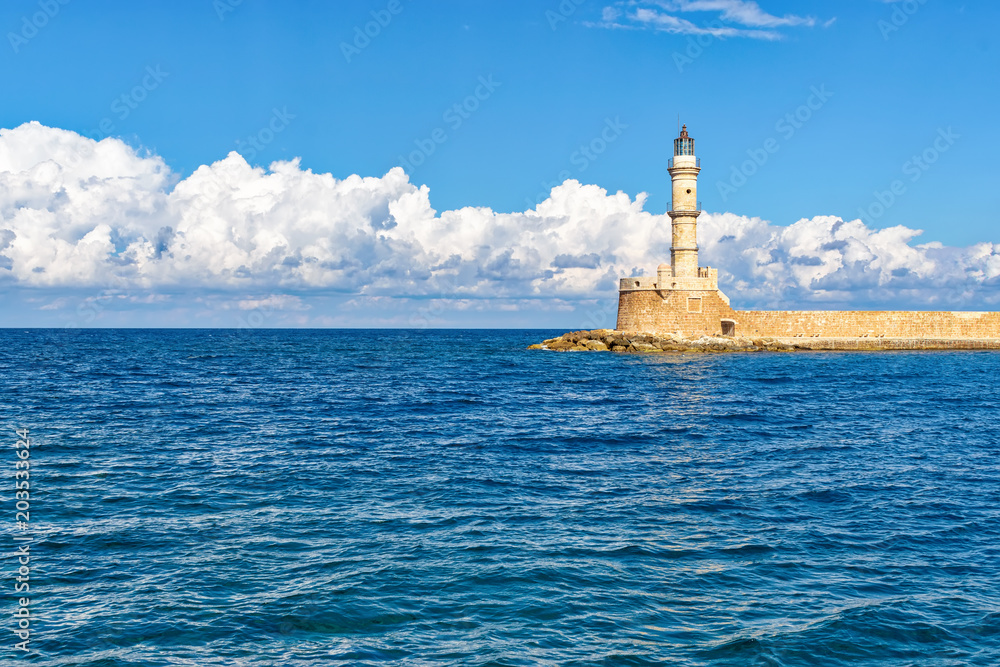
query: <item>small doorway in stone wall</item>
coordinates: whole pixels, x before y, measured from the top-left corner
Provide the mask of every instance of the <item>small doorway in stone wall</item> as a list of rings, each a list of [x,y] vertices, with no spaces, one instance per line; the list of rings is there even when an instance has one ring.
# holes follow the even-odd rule
[[[732,320],[726,319],[721,320],[722,335],[728,337],[735,337],[736,333],[736,322]]]

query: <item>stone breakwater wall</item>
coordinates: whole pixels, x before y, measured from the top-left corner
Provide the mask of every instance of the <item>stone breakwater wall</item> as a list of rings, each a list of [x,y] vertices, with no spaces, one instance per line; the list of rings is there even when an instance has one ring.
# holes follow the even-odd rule
[[[620,291],[617,330],[646,332],[662,336],[670,333],[688,336],[719,336],[723,334],[745,338],[879,338],[945,340],[959,339],[976,340],[1000,339],[1000,312],[890,311],[735,311],[718,291],[636,289]]]
[[[804,338],[802,339],[783,339],[782,342],[791,345],[794,350],[859,351],[926,350],[1000,350],[1000,338],[986,339],[965,338],[961,339],[905,338]]]
[[[978,339],[1000,338],[1000,312],[872,311],[736,311],[734,318],[738,334],[745,336],[818,337],[834,338],[849,337],[877,337],[907,339]]]
[[[603,329],[599,330],[570,332],[529,347],[528,349],[560,351],[606,351],[636,353],[690,352],[751,352],[772,351],[777,352],[812,351],[963,350],[1000,350],[1000,338],[988,339],[917,339],[895,338],[779,338],[770,337],[756,338],[707,336],[685,337],[671,334],[663,335]]]

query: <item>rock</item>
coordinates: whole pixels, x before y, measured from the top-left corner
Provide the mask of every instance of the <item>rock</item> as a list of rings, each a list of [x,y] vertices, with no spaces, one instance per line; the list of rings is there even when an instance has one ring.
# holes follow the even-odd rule
[[[545,349],[545,346],[542,344],[534,344],[529,346],[527,349],[530,350],[536,350]]]
[[[735,339],[726,338],[712,337],[707,340],[706,343],[709,348],[714,351],[736,351],[740,349],[739,343]]]
[[[610,335],[604,342],[608,347],[613,348],[616,346],[625,347],[627,348],[630,344],[628,340],[625,336],[618,334],[614,335]]]
[[[625,332],[607,329],[569,332],[557,338],[545,340],[543,344],[530,346],[529,349],[547,349],[557,351],[603,351],[645,353],[674,352],[713,352],[792,351],[798,349],[806,349],[807,345],[798,343],[790,344],[771,338],[740,338],[715,335],[701,335],[696,337],[686,338],[675,333],[669,333],[658,335],[636,332]]]

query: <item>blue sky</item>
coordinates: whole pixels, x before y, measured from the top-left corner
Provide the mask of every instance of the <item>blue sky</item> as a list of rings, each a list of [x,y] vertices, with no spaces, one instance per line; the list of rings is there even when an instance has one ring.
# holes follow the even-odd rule
[[[798,220],[827,216],[864,221],[867,234],[900,226],[924,232],[911,245],[937,242],[954,250],[1000,241],[996,175],[1000,5],[986,0],[954,2],[672,0],[660,2],[521,1],[273,2],[262,0],[143,2],[11,0],[0,5],[1,128],[12,130],[32,121],[94,139],[120,139],[140,157],[159,156],[169,170],[162,192],[237,150],[253,167],[300,158],[297,168],[343,180],[355,175],[380,178],[402,164],[412,186],[428,186],[430,207],[438,213],[485,206],[496,214],[520,214],[551,198],[551,189],[569,179],[632,198],[648,193],[641,209],[656,216],[669,208],[668,158],[679,115],[696,139],[703,166],[699,195],[709,213],[764,219],[772,236]],[[265,319],[273,326],[408,326],[434,298],[432,326],[586,326],[615,294],[607,275],[656,266],[629,266],[620,249],[612,258],[596,247],[595,276],[587,289],[554,288],[558,309],[546,302],[543,270],[517,290],[492,289],[488,279],[472,293],[422,281],[416,262],[395,286],[389,272],[364,280],[191,281],[125,278],[109,289],[107,279],[6,280],[0,314],[4,325],[233,325],[229,311],[245,312],[247,303],[295,304],[290,310],[270,306]],[[841,289],[831,303],[919,307],[912,283],[873,293],[869,279]],[[745,289],[748,307],[811,302],[805,277],[790,291],[763,297]],[[71,313],[96,290],[125,290],[83,319]],[[980,290],[951,300],[950,307],[981,309]],[[507,266],[527,266],[515,242],[506,236]],[[137,222],[133,237],[115,227],[116,249],[145,234]],[[912,277],[930,270],[900,265],[890,271]],[[735,301],[743,291],[735,280],[726,287]],[[592,225],[614,230],[614,214]],[[505,254],[497,236],[494,250],[490,263]]]

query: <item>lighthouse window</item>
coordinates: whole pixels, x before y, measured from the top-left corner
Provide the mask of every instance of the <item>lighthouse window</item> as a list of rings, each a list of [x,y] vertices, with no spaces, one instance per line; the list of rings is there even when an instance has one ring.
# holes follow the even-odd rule
[[[691,189],[687,189],[686,192],[687,194],[691,194]]]
[[[675,140],[675,148],[674,155],[694,155],[694,140],[689,138],[679,138]]]

